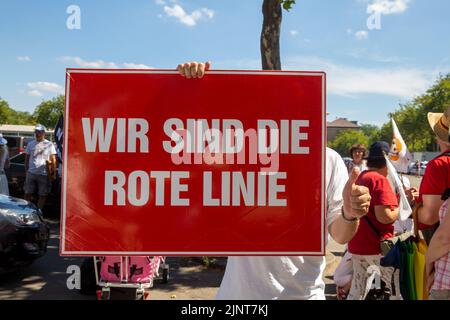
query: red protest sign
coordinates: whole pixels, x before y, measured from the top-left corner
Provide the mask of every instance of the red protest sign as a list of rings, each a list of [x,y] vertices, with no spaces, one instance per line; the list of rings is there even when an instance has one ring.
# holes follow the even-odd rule
[[[324,163],[325,141],[325,74],[316,72],[209,71],[203,79],[184,79],[176,71],[160,70],[97,70],[67,69],[61,241],[61,255],[323,255],[325,251]]]

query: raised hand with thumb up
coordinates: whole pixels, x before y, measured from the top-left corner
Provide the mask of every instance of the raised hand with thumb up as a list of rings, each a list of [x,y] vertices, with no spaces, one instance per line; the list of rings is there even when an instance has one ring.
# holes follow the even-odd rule
[[[360,173],[359,168],[355,167],[352,171],[343,191],[343,202],[344,200],[343,210],[344,218],[347,220],[354,220],[359,219],[367,214],[369,209],[371,198],[368,187],[356,185],[356,182]]]

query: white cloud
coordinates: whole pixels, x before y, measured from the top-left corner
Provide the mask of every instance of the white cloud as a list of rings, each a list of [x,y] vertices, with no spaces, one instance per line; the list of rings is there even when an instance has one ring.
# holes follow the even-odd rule
[[[214,17],[214,11],[210,9],[206,8],[202,8],[201,10],[200,8],[200,12],[207,16],[210,20],[211,19]],[[196,11],[198,11],[197,9]]]
[[[65,56],[65,57],[60,58],[60,61],[65,62],[69,62],[74,63],[78,66],[84,68],[116,68],[119,66],[113,62],[107,62],[102,60],[90,61],[83,60],[82,58],[78,57]]]
[[[377,13],[386,15],[402,13],[406,11],[410,2],[410,0],[373,0],[368,4],[367,8],[367,12],[368,14],[372,14]]]
[[[336,64],[330,61],[315,57],[296,57],[287,59],[283,67],[287,70],[319,70],[327,72],[327,85],[330,93],[336,95],[350,97],[359,94],[377,94],[409,99],[421,94],[432,84],[441,70],[427,70],[415,68],[407,68],[403,67],[391,68],[367,68]]]
[[[124,68],[135,69],[151,69],[153,68],[144,64],[127,63],[124,63],[123,66]]]
[[[363,30],[358,31],[354,32],[352,29],[348,29],[346,30],[347,34],[352,36],[354,35],[356,39],[360,40],[364,40],[369,38],[369,33],[367,31]]]
[[[40,91],[36,90],[32,90],[27,93],[31,96],[38,97],[44,96],[43,95]]]
[[[290,34],[293,36],[297,36],[298,35],[298,31],[296,30],[290,30]]]
[[[195,26],[199,20],[204,19],[212,19],[214,16],[214,11],[207,8],[203,8],[195,10],[189,15],[179,4],[174,4],[173,7],[168,6],[164,6],[164,10],[167,16],[176,18],[182,23],[188,26]]]
[[[113,62],[107,62],[103,60],[88,61],[78,57],[65,56],[57,59],[62,62],[67,62],[75,64],[77,67],[86,68],[117,68],[140,69],[150,69],[153,68],[148,65],[130,62],[127,62],[120,64]]]
[[[163,5],[167,4],[167,3],[169,0],[155,0],[155,3],[158,5]],[[178,0],[170,0],[170,2],[173,3],[178,3]]]
[[[31,58],[28,56],[18,56],[17,59],[18,61],[29,62],[31,61]]]
[[[403,99],[410,99],[425,92],[436,79],[439,74],[444,74],[450,72],[450,67],[443,67],[439,69],[425,69],[406,67],[383,67],[379,68],[359,67],[334,63],[334,62],[318,57],[302,56],[284,58],[283,65],[283,70],[311,70],[324,71],[327,75],[327,89],[329,94],[347,97],[353,97],[363,94],[373,94],[396,97]],[[239,60],[234,60],[216,61],[215,66],[220,69],[260,70],[261,64],[260,59],[243,59]]]
[[[367,31],[361,30],[362,31],[358,31],[355,33],[355,37],[359,40],[363,40],[368,39],[369,35]]]
[[[386,63],[410,63],[412,60],[407,57],[387,56],[379,52],[372,50],[367,49],[369,48],[359,48],[353,47],[345,54],[353,58],[377,62]]]
[[[43,95],[42,91],[52,93],[62,94],[64,93],[64,89],[62,86],[55,83],[47,82],[31,82],[26,85],[32,90],[28,92],[30,95],[35,96],[43,96]]]

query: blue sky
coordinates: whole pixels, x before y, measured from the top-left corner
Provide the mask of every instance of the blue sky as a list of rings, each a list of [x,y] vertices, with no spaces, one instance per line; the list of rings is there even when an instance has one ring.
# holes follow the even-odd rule
[[[65,67],[136,67],[175,68],[178,63],[191,60],[212,61],[215,68],[226,69],[260,69],[259,40],[262,20],[261,7],[262,0],[94,0],[50,1],[0,0],[0,96],[8,101],[14,109],[31,112],[42,101],[63,92]],[[320,70],[328,73],[328,102],[329,120],[339,117],[346,117],[360,122],[380,125],[388,120],[387,114],[426,90],[439,74],[450,72],[450,18],[450,0],[299,0],[291,12],[283,12],[281,47],[283,70]],[[65,12],[70,5],[77,5],[81,13],[81,29],[68,30],[66,23],[71,14]],[[379,29],[368,30],[367,21],[372,14],[380,17]]]

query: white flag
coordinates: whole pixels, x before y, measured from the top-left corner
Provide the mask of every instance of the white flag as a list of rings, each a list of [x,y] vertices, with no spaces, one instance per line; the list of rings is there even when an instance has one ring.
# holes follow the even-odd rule
[[[412,157],[399,131],[394,119],[391,119],[392,123],[393,131],[393,137],[390,151],[389,155],[389,159],[392,163],[397,171],[401,173],[407,173],[409,164],[412,158]]]
[[[410,226],[407,227],[405,223],[412,213],[412,210],[410,206],[404,190],[403,185],[398,175],[396,170],[391,162],[386,156],[386,163],[388,171],[388,179],[395,193],[400,194],[399,205],[399,215],[398,219],[399,220],[404,229],[409,229],[412,227]]]

